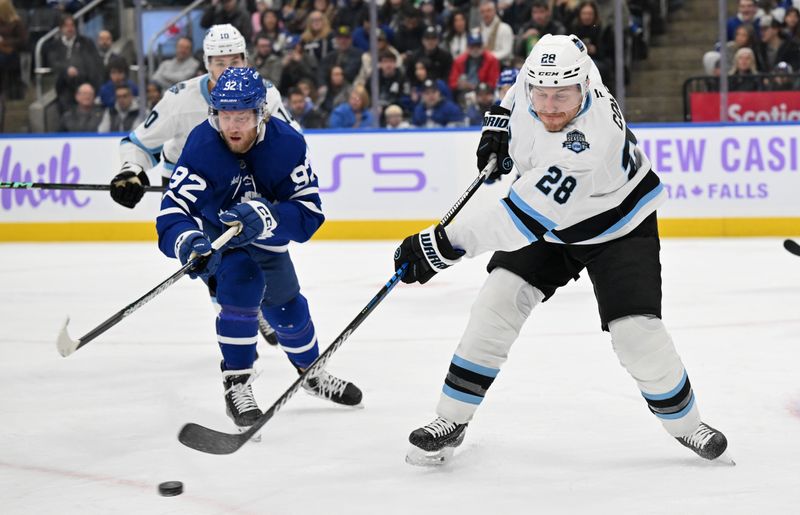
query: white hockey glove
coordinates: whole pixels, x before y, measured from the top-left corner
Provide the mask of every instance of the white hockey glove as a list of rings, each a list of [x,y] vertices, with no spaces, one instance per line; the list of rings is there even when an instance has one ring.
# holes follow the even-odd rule
[[[262,198],[257,198],[237,205],[220,215],[220,221],[228,226],[241,225],[241,231],[229,241],[228,247],[233,248],[244,246],[249,244],[256,240],[271,237],[279,222],[273,206],[270,202]]]

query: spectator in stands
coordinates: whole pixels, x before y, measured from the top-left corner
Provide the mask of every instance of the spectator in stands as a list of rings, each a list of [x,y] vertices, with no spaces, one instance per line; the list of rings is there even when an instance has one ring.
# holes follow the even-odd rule
[[[253,43],[255,43],[255,39],[262,28],[261,18],[266,11],[270,9],[273,0],[255,0],[255,10],[252,11],[250,16],[251,30],[251,34],[253,34]]]
[[[484,49],[480,33],[471,33],[468,37],[468,51],[455,58],[450,74],[449,85],[457,99],[462,97],[466,93],[473,91],[479,82],[486,82],[490,87],[495,88],[500,72],[500,64],[493,54]]]
[[[499,104],[513,84],[515,83],[519,72],[519,68],[507,68],[501,72],[498,81],[495,94],[496,102]]]
[[[395,55],[388,51],[384,51],[379,56],[379,96],[377,100],[377,104],[381,109],[390,104],[397,104],[408,107],[410,106],[410,91],[409,84],[404,72],[397,67],[397,59]]]
[[[515,54],[523,58],[527,57],[533,47],[538,41],[540,37],[546,34],[561,35],[566,33],[564,26],[559,22],[553,19],[549,4],[544,0],[534,0],[531,9],[531,20],[521,27],[519,34],[516,39],[515,48]]]
[[[326,56],[334,50],[332,31],[327,17],[320,11],[313,11],[308,15],[306,27],[301,36],[305,52],[313,55],[317,62],[321,62]]]
[[[320,109],[327,113],[331,113],[335,106],[347,101],[353,86],[346,80],[341,66],[334,66],[330,71],[325,85],[320,90],[320,95],[323,99],[320,103]]]
[[[292,34],[298,34],[302,33],[305,27],[308,14],[313,8],[313,0],[284,0],[281,11],[286,30]]]
[[[16,11],[11,0],[0,0],[0,96],[14,100],[24,98],[24,85],[21,80],[20,52],[26,48],[28,41],[28,34],[26,26]]]
[[[739,0],[737,15],[729,19],[727,23],[727,37],[728,41],[734,39],[736,28],[743,24],[749,24],[755,28],[757,9],[755,0]]]
[[[767,73],[772,71],[778,62],[786,62],[794,69],[800,67],[800,50],[797,44],[785,38],[781,30],[783,25],[772,16],[767,15],[760,18],[759,22],[761,43],[756,45],[756,60],[757,68],[762,72]]]
[[[461,11],[453,11],[449,19],[447,32],[445,36],[445,48],[453,57],[458,56],[467,51],[468,27],[467,18],[465,13]]]
[[[284,49],[287,38],[286,32],[281,28],[279,15],[278,11],[271,9],[266,9],[261,16],[261,30],[256,34],[256,38],[261,37],[267,37],[272,43],[273,52],[280,54]]]
[[[369,19],[369,10],[367,4],[362,0],[345,0],[338,8],[335,13],[333,21],[333,26],[337,27],[343,25],[355,27],[361,24],[364,19]],[[388,1],[383,4],[386,5]]]
[[[291,115],[300,125],[303,129],[317,129],[327,127],[327,116],[312,104],[299,88],[291,88],[287,97],[288,108]]]
[[[377,51],[378,55],[384,52],[388,51],[395,54],[398,68],[404,69],[404,61],[402,56],[398,50],[389,44],[387,36],[383,29],[379,29],[376,36],[377,42]],[[354,84],[366,85],[370,79],[372,70],[372,57],[370,52],[365,51],[361,55],[361,67],[355,80]]]
[[[285,47],[286,51],[283,58],[283,68],[279,82],[280,85],[279,90],[285,96],[290,88],[294,87],[303,78],[308,78],[316,82],[317,73],[314,70],[317,65],[308,54],[304,52],[299,36],[292,36],[286,40]]]
[[[420,0],[419,4],[419,8],[421,15],[421,23],[424,28],[433,27],[437,30],[437,34],[442,32],[444,27],[443,18],[441,14],[436,9],[434,0]]]
[[[403,109],[397,105],[393,104],[386,107],[383,113],[384,123],[384,127],[391,130],[396,129],[406,129],[412,127],[404,118]]]
[[[580,3],[582,3],[582,0],[555,0],[552,9],[552,17],[561,23],[563,27],[568,27],[572,25],[578,13]]]
[[[115,94],[116,99],[113,106],[106,109],[97,130],[101,133],[114,132],[123,132],[127,133],[131,131],[133,127],[141,121],[138,99],[134,98],[134,94],[130,86],[126,84],[116,85]]]
[[[757,76],[756,61],[754,53],[750,48],[745,47],[739,49],[734,56],[734,65],[729,74],[729,89],[732,91],[758,91],[760,88],[759,79]]]
[[[476,89],[475,102],[470,104],[466,111],[467,122],[469,126],[482,126],[484,113],[489,110],[496,100],[494,90],[485,83],[481,82]]]
[[[369,95],[363,86],[355,86],[349,96],[348,101],[336,106],[330,116],[328,124],[330,128],[368,128],[373,127],[373,117],[369,109],[370,101]]]
[[[200,63],[192,56],[192,40],[187,37],[180,37],[176,42],[175,58],[165,60],[160,63],[155,73],[152,75],[151,80],[157,83],[164,89],[168,88],[177,83],[188,79],[194,77],[200,67]]]
[[[794,73],[792,66],[784,62],[778,62],[773,70],[773,74],[767,84],[767,89],[773,91],[797,91],[800,87],[800,81]]]
[[[116,101],[116,87],[123,85],[127,85],[133,92],[134,96],[138,96],[138,88],[134,82],[129,78],[128,73],[129,68],[126,60],[122,57],[114,57],[110,62],[108,69],[109,76],[109,80],[103,84],[99,91],[100,102],[103,106],[108,108],[113,107]],[[168,87],[173,85],[169,83]]]
[[[752,25],[748,24],[741,24],[735,31],[734,39],[726,43],[726,62],[722,69],[730,69],[733,65],[733,57],[740,48],[748,48],[755,49],[756,45],[755,35],[755,31]]]
[[[107,69],[111,58],[117,55],[119,55],[112,51],[113,39],[111,32],[107,30],[100,30],[97,36],[96,45],[103,66]]]
[[[78,86],[86,82],[90,82],[95,90],[100,87],[104,71],[98,52],[92,41],[84,36],[78,34],[74,19],[71,14],[66,14],[61,17],[59,28],[59,35],[52,39],[48,40],[43,51],[44,59],[44,65],[52,69],[56,77],[56,90],[60,107],[62,111],[73,105]]]
[[[507,6],[503,7],[502,2],[499,6],[499,10],[502,14],[502,20],[510,26],[515,34],[519,32],[522,26],[530,20],[532,0],[512,0]]]
[[[428,72],[428,78],[448,80],[453,61],[451,54],[440,46],[440,40],[438,27],[430,26],[425,29],[422,40],[422,48],[410,55],[407,65],[407,73],[410,79],[415,75],[416,62],[424,58],[429,61]]]
[[[148,82],[146,88],[146,99],[147,105],[146,114],[147,116],[150,112],[161,99],[163,95],[163,90],[157,83],[153,82]]]
[[[479,7],[480,19],[481,17],[480,27],[481,35],[483,40],[484,48],[493,54],[501,64],[509,64],[514,48],[514,34],[512,28],[507,24],[503,22],[497,14],[496,6],[493,0],[481,0]]]
[[[442,98],[441,94],[436,84],[433,80],[429,79],[423,85],[422,101],[416,107],[413,114],[412,123],[418,127],[451,127],[464,126],[465,118],[464,114],[459,106],[452,101]]]
[[[329,74],[331,68],[336,65],[341,66],[348,81],[353,83],[360,70],[362,62],[361,57],[362,51],[352,46],[352,34],[349,26],[339,26],[335,32],[336,50],[327,54],[321,63],[318,83],[324,82],[324,78]]]
[[[407,0],[385,0],[383,4],[378,11],[378,19],[380,24],[389,26],[393,30],[397,30],[402,24],[402,19],[404,15],[404,10],[407,8],[408,4]]]
[[[587,47],[587,52],[595,63],[600,73],[604,83],[609,84],[612,77],[612,62],[603,47],[603,28],[596,5],[593,0],[588,0],[580,3],[577,10],[577,14],[574,19],[571,32],[573,34],[580,38]]]
[[[421,100],[425,82],[429,79],[429,71],[430,62],[424,58],[415,63],[415,69],[414,76],[411,80],[411,105],[415,107]],[[444,80],[440,79],[431,79],[435,82],[440,91],[442,97],[452,101],[452,93]]]
[[[422,36],[425,29],[421,22],[422,18],[422,14],[418,9],[409,7],[403,10],[401,26],[396,30],[394,38],[394,45],[401,54],[409,55],[422,47]]]
[[[240,5],[239,0],[211,0],[210,4],[205,10],[200,21],[201,28],[209,28],[214,25],[223,24],[231,24],[241,33],[247,42],[252,41],[252,34],[251,30],[252,26],[249,13]]]
[[[95,90],[91,83],[87,82],[78,85],[75,95],[74,104],[64,113],[60,117],[59,132],[96,132],[103,116],[103,109],[99,106],[95,104]]]
[[[785,31],[784,31],[788,39],[796,43],[800,44],[800,10],[795,7],[790,7],[786,12],[784,17]]]
[[[253,57],[253,65],[259,72],[262,77],[270,81],[278,88],[280,88],[280,83],[283,67],[282,59],[273,51],[272,42],[267,36],[257,36],[255,43],[255,53]]]
[[[313,7],[312,12],[315,11],[322,12],[327,20],[329,26],[333,26],[331,25],[336,14],[336,8],[335,1],[323,0],[313,0]]]

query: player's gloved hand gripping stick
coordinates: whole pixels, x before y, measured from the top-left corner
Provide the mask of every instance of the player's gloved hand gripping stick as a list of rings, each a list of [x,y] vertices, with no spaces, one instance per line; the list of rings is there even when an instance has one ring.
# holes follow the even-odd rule
[[[68,356],[102,334],[158,295],[180,279],[184,275],[193,271],[195,267],[211,257],[211,254],[221,248],[240,231],[241,226],[237,224],[229,229],[217,238],[211,245],[212,253],[191,257],[183,266],[169,277],[138,299],[119,311],[77,340],[73,340],[69,335],[67,329],[69,318],[67,318],[59,334],[57,341],[57,347],[60,354],[64,357]]]
[[[345,341],[361,324],[402,278],[407,269],[407,263],[398,268],[389,280],[324,352],[307,368],[263,415],[248,429],[241,433],[226,433],[214,430],[195,423],[189,423],[183,426],[178,436],[179,441],[189,447],[205,453],[223,455],[235,452],[254,436],[283,406],[301,387],[306,378],[327,363],[331,357]],[[442,227],[448,225],[494,169],[497,159],[494,155],[478,176],[439,222]]]

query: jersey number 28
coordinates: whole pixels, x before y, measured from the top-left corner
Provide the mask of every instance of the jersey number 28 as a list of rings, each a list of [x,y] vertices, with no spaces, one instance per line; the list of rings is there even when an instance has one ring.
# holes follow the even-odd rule
[[[553,198],[557,203],[562,204],[566,203],[577,184],[575,177],[567,176],[562,178],[563,174],[562,170],[555,166],[551,166],[546,173],[536,184],[537,189],[546,195],[550,194],[555,186],[559,185],[553,194]]]

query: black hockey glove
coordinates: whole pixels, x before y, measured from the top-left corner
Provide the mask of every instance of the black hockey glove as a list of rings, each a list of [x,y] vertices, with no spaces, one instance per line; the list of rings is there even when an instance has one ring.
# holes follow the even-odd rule
[[[135,164],[126,162],[123,165],[119,174],[114,177],[111,182],[110,194],[114,201],[123,206],[132,209],[142,198],[145,192],[144,186],[150,186],[149,179],[141,167]]]
[[[394,253],[394,263],[396,271],[405,263],[409,263],[402,280],[405,284],[417,282],[424,284],[440,271],[451,266],[459,261],[464,252],[453,248],[443,227],[438,224],[406,238]]]
[[[497,154],[497,163],[495,169],[488,177],[486,182],[491,183],[510,172],[513,166],[513,162],[509,156],[509,129],[510,111],[498,105],[492,105],[489,111],[484,114],[480,143],[476,153],[477,157],[477,165],[479,172],[485,168],[489,161],[492,154]]]
[[[198,260],[197,264],[190,270],[189,275],[193,280],[198,277],[207,278],[214,274],[220,263],[221,259],[221,253],[213,250],[211,242],[205,234],[199,231],[191,231],[180,235],[176,244],[176,253],[181,263],[184,265],[192,259],[201,255],[203,259]]]

